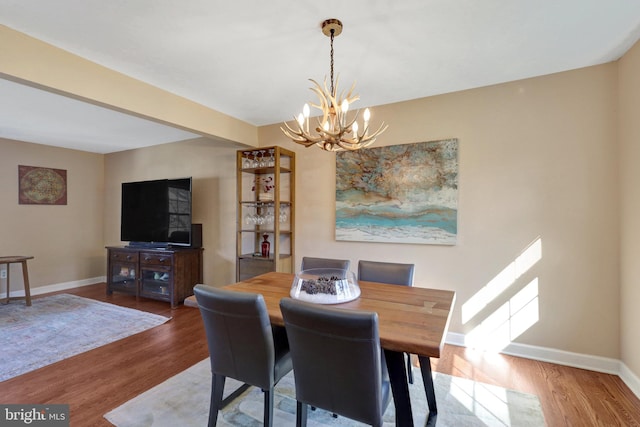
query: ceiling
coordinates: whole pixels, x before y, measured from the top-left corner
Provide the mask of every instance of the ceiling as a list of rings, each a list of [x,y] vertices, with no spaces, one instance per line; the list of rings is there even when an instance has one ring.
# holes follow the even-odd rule
[[[343,89],[357,81],[356,91],[361,97],[358,107],[391,103],[549,74],[618,60],[640,37],[640,0],[400,0],[276,0],[268,1],[165,0],[0,0],[0,23],[92,61],[257,126],[291,120],[305,102],[315,100],[308,79],[322,80],[329,72],[329,39],[320,32],[321,21],[336,17],[344,23],[343,34],[335,39],[335,67]],[[103,153],[194,138],[199,135],[9,81],[0,79],[0,137]]]

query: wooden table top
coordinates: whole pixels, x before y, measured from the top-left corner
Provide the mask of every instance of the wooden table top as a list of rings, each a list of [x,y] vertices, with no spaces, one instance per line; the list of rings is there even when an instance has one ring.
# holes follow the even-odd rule
[[[379,332],[382,347],[389,350],[407,352],[428,357],[440,357],[455,300],[455,292],[451,291],[359,281],[361,294],[358,299],[345,303],[330,305],[334,307],[377,312],[379,317]],[[295,274],[271,272],[240,282],[225,286],[225,289],[243,292],[259,293],[263,295],[272,324],[285,325],[278,304],[283,297],[288,298]]]

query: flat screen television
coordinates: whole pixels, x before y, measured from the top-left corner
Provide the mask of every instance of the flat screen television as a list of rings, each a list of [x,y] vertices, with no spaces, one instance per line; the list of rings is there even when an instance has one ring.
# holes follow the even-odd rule
[[[122,183],[121,224],[121,240],[129,242],[129,246],[142,247],[190,246],[192,238],[191,232],[192,216],[192,177],[187,178],[167,179]]]

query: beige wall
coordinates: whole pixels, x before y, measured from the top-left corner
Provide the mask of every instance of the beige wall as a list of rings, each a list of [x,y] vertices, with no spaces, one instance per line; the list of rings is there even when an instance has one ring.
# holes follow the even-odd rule
[[[616,107],[617,67],[614,63],[570,72],[375,108],[374,114],[389,123],[389,129],[373,146],[435,140],[454,137],[459,139],[459,235],[457,246],[448,246],[338,242],[334,240],[335,184],[335,155],[315,148],[294,148],[297,152],[297,266],[304,255],[349,258],[355,268],[359,259],[416,263],[415,286],[450,288],[458,293],[450,331],[466,334],[496,313],[533,280],[538,282],[538,320],[513,341],[517,342],[613,358],[619,358],[618,220],[617,207]],[[463,323],[461,308],[484,287],[506,278],[514,283],[469,321]],[[542,258],[519,277],[509,277],[509,267],[536,238],[541,240]],[[278,125],[260,128],[260,144],[279,144],[292,148],[292,144],[282,136]],[[505,323],[514,331],[521,326],[521,317],[514,313]]]
[[[640,323],[640,311],[637,306],[640,301],[640,261],[637,257],[640,253],[640,92],[640,42],[636,44],[619,63],[619,99],[620,123],[619,127],[621,194],[621,256],[620,260],[621,282],[621,360],[640,377],[640,336],[638,327]]]
[[[235,155],[240,146],[218,143],[203,138],[201,139],[161,145],[153,147],[109,154],[105,156],[105,242],[109,245],[121,245],[120,234],[121,183],[125,182],[167,178],[192,177],[193,201],[193,223],[203,223],[204,271],[204,283],[219,286],[235,281],[235,205],[236,195],[235,184]]]
[[[0,255],[31,255],[36,257],[28,262],[31,288],[37,292],[37,287],[79,281],[104,276],[105,268],[103,225],[104,181],[102,155],[10,140],[0,139],[0,226]],[[47,167],[67,170],[68,205],[18,205],[18,165]],[[11,290],[22,291],[22,275],[18,265],[12,265],[11,270]],[[0,287],[3,296],[6,284],[3,278]]]

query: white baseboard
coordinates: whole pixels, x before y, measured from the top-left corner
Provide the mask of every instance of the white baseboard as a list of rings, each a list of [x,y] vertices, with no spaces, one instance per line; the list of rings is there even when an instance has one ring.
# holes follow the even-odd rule
[[[511,343],[499,353],[567,366],[616,375],[618,375],[637,397],[640,398],[640,380],[621,360],[570,352],[562,350],[516,343]],[[467,347],[466,338],[464,334],[454,333],[449,332],[446,337],[446,343],[463,347]]]
[[[624,363],[621,363],[621,367],[619,376],[623,381],[631,390],[639,399],[640,397],[640,378],[633,373]]]
[[[106,276],[99,276],[101,277],[90,278],[77,281],[65,282],[61,283],[42,286],[30,289],[32,296],[37,295],[53,292],[61,291],[69,289],[76,288],[89,285],[106,282]],[[24,297],[25,293],[23,289],[20,290],[12,291],[10,297]]]

